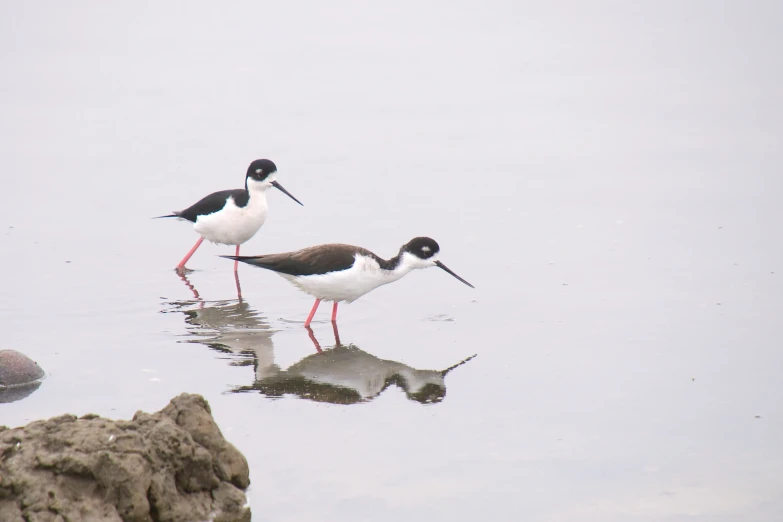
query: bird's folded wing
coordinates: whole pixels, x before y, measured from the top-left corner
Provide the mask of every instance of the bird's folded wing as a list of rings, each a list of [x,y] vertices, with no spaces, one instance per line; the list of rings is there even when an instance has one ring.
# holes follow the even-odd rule
[[[345,270],[353,265],[357,251],[357,247],[338,244],[330,244],[307,248],[294,252],[264,255],[241,260],[251,264],[281,273],[296,276],[303,276],[325,274],[331,272]]]
[[[236,189],[232,190],[224,190],[213,193],[203,198],[193,205],[185,209],[174,213],[179,217],[195,222],[198,216],[211,214],[219,211],[223,209],[229,197],[233,198],[234,202],[237,206],[243,207],[247,204],[248,198],[247,192],[241,189]]]

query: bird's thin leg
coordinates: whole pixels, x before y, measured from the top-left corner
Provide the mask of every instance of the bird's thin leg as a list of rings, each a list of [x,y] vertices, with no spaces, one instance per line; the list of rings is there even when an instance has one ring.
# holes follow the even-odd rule
[[[192,256],[201,244],[203,242],[204,238],[201,236],[193,247],[176,267],[177,270],[180,270],[184,269],[186,263]]]
[[[332,323],[336,323],[337,311],[338,305],[338,301],[334,301],[333,305],[333,309],[332,313],[331,320]]]
[[[236,245],[236,247],[235,256],[239,257],[240,245]],[[238,260],[235,260],[234,268],[234,272],[237,272],[238,268]]]
[[[312,320],[321,301],[321,299],[316,299],[314,304],[308,317],[304,325],[307,329],[309,326]]]

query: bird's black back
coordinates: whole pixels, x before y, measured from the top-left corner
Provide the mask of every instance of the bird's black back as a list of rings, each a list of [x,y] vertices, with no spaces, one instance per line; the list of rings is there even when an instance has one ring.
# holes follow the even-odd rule
[[[249,192],[243,189],[232,189],[215,192],[203,198],[193,205],[183,210],[173,213],[177,216],[195,223],[199,216],[212,214],[223,209],[229,197],[233,199],[235,204],[239,207],[244,207],[248,204],[249,198]]]
[[[394,264],[392,260],[384,260],[366,249],[344,244],[329,244],[310,247],[294,252],[256,256],[224,256],[280,273],[295,276],[321,275],[331,272],[346,270],[353,266],[356,253],[374,258],[382,268],[392,269]]]

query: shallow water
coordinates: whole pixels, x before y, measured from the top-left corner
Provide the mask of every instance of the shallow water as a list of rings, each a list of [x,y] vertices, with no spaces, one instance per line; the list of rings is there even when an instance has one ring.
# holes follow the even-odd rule
[[[181,391],[204,394],[224,433],[250,462],[253,520],[652,520],[776,520],[783,516],[783,389],[780,384],[783,299],[781,138],[782,116],[780,6],[759,1],[750,10],[733,2],[620,4],[599,2],[528,6],[513,2],[374,5],[306,2],[271,6],[137,3],[124,7],[48,2],[0,6],[2,188],[0,210],[3,347],[27,353],[49,373],[41,387],[22,401],[0,405],[0,423],[13,426],[66,412],[128,418],[138,409],[156,411]],[[312,301],[271,272],[240,267],[241,302],[226,248],[204,244],[192,259],[186,281],[171,269],[197,239],[188,224],[148,219],[190,204],[211,191],[240,186],[248,163],[259,156],[277,162],[280,182],[306,206],[300,207],[280,193],[269,194],[270,219],[241,252],[270,253],[335,241],[362,245],[387,258],[414,235],[438,239],[444,263],[477,287],[473,291],[439,270],[421,270],[339,309],[339,347],[324,304],[313,322],[313,339],[302,326]]]

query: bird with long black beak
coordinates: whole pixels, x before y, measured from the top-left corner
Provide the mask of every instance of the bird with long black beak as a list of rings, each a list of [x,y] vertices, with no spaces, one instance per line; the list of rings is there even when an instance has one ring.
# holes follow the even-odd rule
[[[205,239],[217,244],[236,245],[235,255],[239,255],[240,245],[252,238],[259,230],[266,220],[268,209],[265,192],[273,186],[301,205],[303,204],[290,193],[276,180],[277,168],[273,162],[267,159],[260,159],[252,162],[247,169],[244,189],[223,190],[210,194],[188,208],[158,218],[175,217],[192,222],[195,230],[201,236],[193,247],[175,268],[181,270]],[[235,261],[234,271],[238,265]]]
[[[437,242],[427,237],[417,237],[402,246],[397,255],[387,261],[364,248],[343,244],[327,244],[315,246],[293,252],[254,256],[220,256],[274,271],[316,299],[312,309],[305,323],[305,327],[309,326],[321,300],[333,301],[332,322],[336,320],[338,302],[351,302],[380,286],[396,281],[415,269],[437,266],[473,289],[473,286],[455,273],[438,260],[440,248]]]

